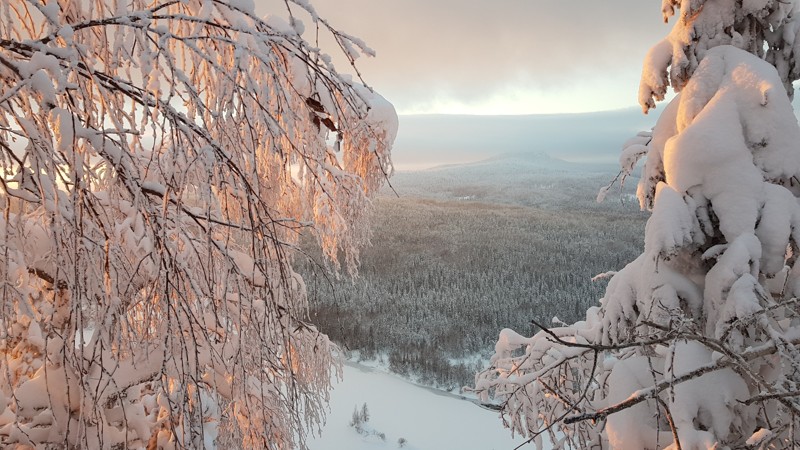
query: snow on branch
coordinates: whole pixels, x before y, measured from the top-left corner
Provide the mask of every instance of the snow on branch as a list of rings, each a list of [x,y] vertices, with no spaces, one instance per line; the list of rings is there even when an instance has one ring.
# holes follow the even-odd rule
[[[318,242],[333,267],[355,271],[359,247],[368,240],[367,212],[370,198],[392,172],[390,153],[398,122],[393,107],[371,89],[334,69],[330,56],[303,38],[302,12],[333,35],[347,58],[354,62],[357,52],[372,53],[365,43],[332,27],[304,0],[264,18],[257,16],[252,1],[230,0],[148,1],[64,0],[56,1],[13,0],[0,3],[0,136],[0,278],[3,282],[0,318],[3,382],[0,386],[0,443],[5,446],[203,448],[304,446],[306,428],[322,419],[330,376],[336,369],[332,344],[308,322],[305,286],[291,263],[303,254],[301,240]]]
[[[664,0],[662,10],[665,23],[680,9],[680,15],[668,36],[650,49],[645,59],[639,91],[639,101],[645,113],[655,107],[655,102],[663,100],[670,85],[678,93],[684,88],[709,50],[720,45],[731,45],[765,59],[776,68],[789,97],[795,92],[791,84],[800,77],[797,53],[800,43],[798,39],[798,5],[793,1],[766,1],[744,2],[733,0]]]
[[[600,305],[590,308],[584,321],[543,330],[529,339],[507,330],[502,331],[490,367],[476,376],[476,391],[499,407],[507,426],[543,449],[542,433],[548,434],[554,448],[673,449],[736,448],[784,448],[799,445],[800,405],[797,386],[800,381],[800,306],[800,272],[797,265],[800,237],[800,177],[800,129],[786,91],[786,74],[793,71],[793,51],[780,45],[793,45],[796,2],[663,1],[665,18],[680,8],[681,17],[668,41],[677,54],[647,60],[671,64],[670,85],[681,91],[664,110],[653,131],[636,136],[623,146],[620,178],[632,173],[640,159],[645,159],[637,192],[642,207],[652,212],[645,229],[644,253],[612,276]],[[665,66],[645,68],[646,103],[664,94],[668,84],[660,74]],[[694,36],[689,47],[676,46],[683,32]],[[776,52],[792,60],[776,64]],[[772,43],[766,55],[762,43]]]

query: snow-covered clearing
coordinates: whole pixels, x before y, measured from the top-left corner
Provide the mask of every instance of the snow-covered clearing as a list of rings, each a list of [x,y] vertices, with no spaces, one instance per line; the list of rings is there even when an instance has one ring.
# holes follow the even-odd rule
[[[416,385],[395,376],[371,368],[348,362],[344,367],[344,379],[335,385],[331,395],[330,414],[320,437],[310,439],[308,445],[313,450],[366,450],[399,448],[398,440],[403,437],[407,442],[403,448],[411,450],[435,450],[440,449],[511,450],[523,441],[520,437],[512,439],[509,431],[503,427],[496,412],[484,409],[458,396]],[[370,418],[364,429],[376,433],[368,436],[359,435],[350,424],[354,408],[361,408],[365,402],[368,406]],[[385,433],[385,441],[378,437],[377,433]]]

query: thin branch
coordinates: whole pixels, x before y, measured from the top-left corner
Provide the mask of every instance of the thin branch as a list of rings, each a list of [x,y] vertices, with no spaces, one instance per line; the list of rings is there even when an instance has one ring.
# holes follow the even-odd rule
[[[716,362],[701,366],[680,376],[666,379],[651,387],[636,391],[626,400],[591,413],[586,413],[564,419],[564,423],[569,424],[587,420],[604,420],[607,416],[631,407],[656,396],[666,389],[709,373],[736,366],[738,361],[727,359],[721,359]],[[750,361],[765,356],[773,354],[777,351],[777,345],[773,342],[759,347],[749,349],[742,352],[741,356],[743,360]],[[795,340],[792,344],[797,345],[800,340]]]
[[[682,448],[679,437],[676,425],[673,417],[667,405],[661,397],[657,396],[655,398],[664,411],[672,434],[676,450],[682,450]]]

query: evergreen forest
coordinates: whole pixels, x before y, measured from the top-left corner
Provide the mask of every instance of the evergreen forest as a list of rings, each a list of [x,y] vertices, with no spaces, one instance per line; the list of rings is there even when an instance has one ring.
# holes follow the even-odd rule
[[[556,318],[569,324],[581,319],[587,308],[598,303],[605,289],[607,279],[592,280],[596,275],[618,270],[641,253],[646,214],[640,211],[633,189],[638,180],[629,180],[623,190],[616,184],[602,204],[596,201],[598,191],[615,177],[615,167],[569,163],[538,154],[510,155],[476,163],[397,173],[374,203],[372,244],[362,252],[359,276],[331,279],[308,263],[305,267],[313,321],[352,358],[385,362],[391,371],[426,385],[452,390],[470,385],[494,349],[499,330],[509,327],[525,335],[535,331],[530,320],[548,324]]]

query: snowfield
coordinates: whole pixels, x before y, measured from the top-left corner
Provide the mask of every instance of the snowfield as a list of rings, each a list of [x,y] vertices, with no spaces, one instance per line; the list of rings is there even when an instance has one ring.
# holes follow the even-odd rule
[[[334,385],[331,395],[330,414],[319,438],[309,438],[308,447],[313,450],[366,450],[399,448],[398,440],[403,437],[407,442],[403,448],[410,450],[441,450],[445,449],[476,450],[511,450],[524,441],[518,436],[512,439],[510,432],[503,427],[497,412],[484,409],[465,399],[445,392],[419,386],[392,375],[371,368],[348,362],[344,367],[344,376],[342,381]],[[370,417],[364,428],[365,434],[372,431],[376,434],[361,435],[349,424],[355,407],[361,408],[365,402],[368,408]],[[377,433],[385,434],[385,441],[380,438]]]

